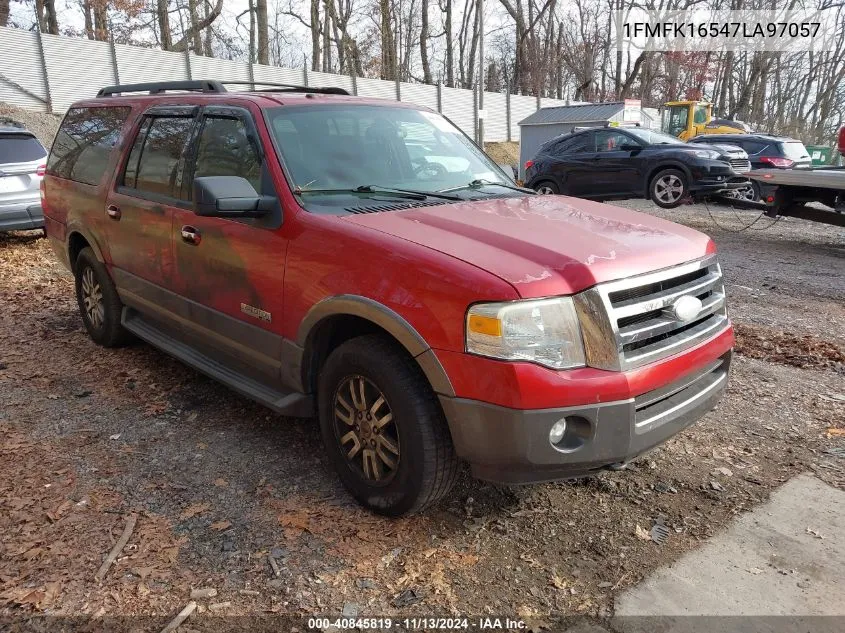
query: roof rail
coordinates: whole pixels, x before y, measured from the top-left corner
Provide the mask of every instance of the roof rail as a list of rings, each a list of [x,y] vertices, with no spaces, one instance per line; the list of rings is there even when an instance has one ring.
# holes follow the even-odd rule
[[[160,93],[171,90],[178,91],[191,91],[209,93],[223,93],[228,92],[221,82],[212,80],[194,80],[192,81],[172,81],[116,85],[104,87],[97,92],[97,98],[106,97],[129,92],[147,92],[151,95]]]
[[[343,88],[330,86],[326,87],[314,87],[290,84],[255,81],[224,81],[220,84],[227,85],[244,85],[251,86],[254,91],[263,92],[298,92],[322,94],[349,95],[350,93]],[[264,88],[256,91],[255,86],[269,86],[269,88]]]

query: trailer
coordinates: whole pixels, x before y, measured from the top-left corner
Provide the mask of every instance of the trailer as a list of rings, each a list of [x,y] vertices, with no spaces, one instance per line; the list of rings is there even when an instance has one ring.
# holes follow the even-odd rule
[[[788,216],[839,226],[845,226],[845,167],[821,167],[808,169],[762,169],[749,171],[746,176],[756,182],[760,189],[760,202],[721,196],[721,201],[732,206],[759,210],[773,218]],[[841,155],[845,157],[845,126],[838,133],[838,150]],[[807,205],[817,203],[824,205],[827,209]]]
[[[757,182],[760,189],[760,202],[720,196],[720,201],[731,206],[759,210],[773,218],[788,216],[839,226],[845,226],[845,167],[833,168],[796,169],[792,170],[768,169],[753,170],[744,175]],[[816,206],[807,206],[812,203],[818,203],[829,208],[825,209]]]

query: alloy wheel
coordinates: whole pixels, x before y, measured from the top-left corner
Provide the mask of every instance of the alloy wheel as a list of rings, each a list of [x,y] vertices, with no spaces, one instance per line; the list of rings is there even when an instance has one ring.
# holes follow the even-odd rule
[[[545,186],[541,186],[537,189],[537,193],[541,194],[542,195],[554,195],[555,192],[554,192],[550,186],[544,185]]]
[[[660,177],[655,183],[655,195],[661,202],[669,204],[677,202],[682,196],[684,192],[684,186],[682,181],[676,174],[667,174]]]
[[[94,328],[99,329],[103,326],[105,315],[105,310],[102,291],[99,283],[96,278],[93,270],[89,266],[83,270],[81,288],[83,302],[88,320]]]
[[[393,478],[399,465],[400,449],[398,431],[392,410],[385,396],[373,382],[359,374],[343,379],[334,394],[334,420],[335,434],[350,467],[372,485],[387,485]]]
[[[758,197],[753,186],[749,184],[740,188],[730,191],[727,197],[750,201],[757,201]]]

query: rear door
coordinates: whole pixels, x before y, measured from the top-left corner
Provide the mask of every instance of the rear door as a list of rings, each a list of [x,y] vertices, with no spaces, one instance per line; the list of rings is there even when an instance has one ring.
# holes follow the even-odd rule
[[[186,332],[191,344],[213,358],[253,378],[274,386],[278,385],[280,368],[284,270],[287,241],[280,229],[282,222],[281,208],[277,202],[275,210],[260,218],[223,218],[198,216],[189,208],[174,209],[172,235],[175,269],[175,291],[185,302],[184,308],[190,332]],[[191,149],[184,190],[185,197],[192,197],[192,178],[206,176],[237,176],[247,179],[260,194],[278,198],[257,128],[258,110],[254,113],[245,107],[208,106],[203,108]]]
[[[562,144],[555,147],[552,153],[553,157],[550,167],[550,171],[561,187],[561,193],[576,196],[589,194],[591,189],[591,180],[595,167],[595,144],[592,131],[572,137]]]
[[[104,211],[114,276],[125,302],[131,305],[138,302],[144,307],[155,310],[161,307],[161,291],[173,288],[173,257],[170,235],[174,210],[189,208],[190,203],[182,194],[186,150],[199,110],[198,106],[148,108],[138,122],[131,148],[117,176],[115,186],[109,194]]]

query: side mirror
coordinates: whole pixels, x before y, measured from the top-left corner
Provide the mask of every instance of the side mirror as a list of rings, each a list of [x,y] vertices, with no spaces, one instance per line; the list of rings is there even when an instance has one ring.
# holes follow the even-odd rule
[[[275,198],[258,194],[247,179],[236,176],[207,176],[195,178],[193,186],[193,205],[194,211],[198,216],[231,218],[244,217],[259,217],[267,213],[275,202]]]
[[[642,149],[640,145],[634,144],[623,144],[621,145],[620,145],[619,149],[623,151],[632,151],[632,152],[641,150]]]

